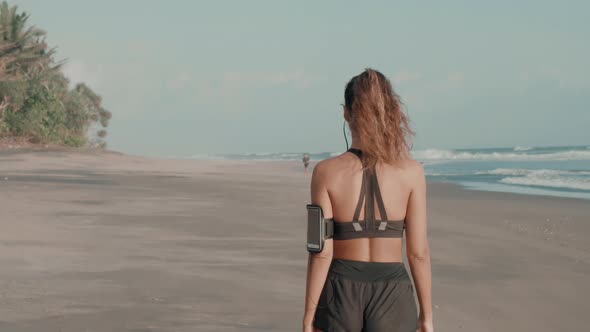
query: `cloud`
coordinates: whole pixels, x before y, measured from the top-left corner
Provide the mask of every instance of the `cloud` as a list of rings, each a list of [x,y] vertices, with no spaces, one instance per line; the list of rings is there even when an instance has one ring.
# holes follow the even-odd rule
[[[78,60],[69,60],[64,66],[62,70],[64,74],[70,81],[70,86],[72,87],[78,83],[85,83],[93,88],[97,88],[100,84],[101,80],[101,76],[102,69],[98,66],[93,66]]]
[[[465,78],[465,74],[463,72],[455,71],[457,72],[452,72],[447,75],[447,82],[450,83],[460,84],[464,82]]]
[[[190,86],[191,83],[193,79],[192,78],[188,73],[180,73],[168,81],[168,87],[176,90],[185,88]]]
[[[224,85],[235,86],[235,85],[250,86],[272,86],[289,84],[299,88],[307,88],[317,79],[301,68],[297,68],[289,71],[267,72],[227,72],[223,74],[223,80]]]
[[[203,77],[203,75],[192,74],[187,72],[178,72],[170,76],[166,81],[166,87],[171,90],[176,91],[183,91],[192,97],[190,98],[201,102],[213,99],[219,104],[221,98],[227,98],[242,97],[253,93],[253,90],[284,86],[288,88],[305,89],[313,85],[319,78],[310,74],[300,67],[292,70],[280,71],[259,72],[251,71],[229,71],[218,73],[208,77]]]
[[[393,79],[392,80],[395,85],[399,85],[419,80],[424,77],[421,73],[413,72],[403,70],[393,75]]]
[[[296,68],[291,70],[279,71],[258,72],[252,71],[228,71],[219,73],[211,77],[205,77],[184,72],[179,72],[168,79],[166,85],[170,90],[179,91],[183,90],[188,94],[193,101],[198,103],[209,102],[213,100],[217,103],[230,103],[245,97],[254,95],[257,90],[262,90],[275,87],[284,87],[287,89],[306,89],[313,85],[319,78],[313,75],[301,68]]]

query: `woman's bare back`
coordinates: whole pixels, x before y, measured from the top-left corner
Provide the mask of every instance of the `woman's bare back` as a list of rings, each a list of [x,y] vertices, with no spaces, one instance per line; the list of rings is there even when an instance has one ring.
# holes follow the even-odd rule
[[[331,211],[324,211],[326,218],[332,218],[336,221],[351,221],[359,199],[363,173],[362,164],[358,157],[351,153],[344,153],[336,157],[323,161],[325,183],[330,199]],[[375,167],[387,215],[390,220],[405,220],[407,212],[409,199],[412,191],[414,175],[421,166],[417,161],[410,159],[398,162],[394,165],[379,164]],[[402,238],[360,238],[356,239],[334,241],[333,258],[375,262],[402,262]],[[364,205],[361,210],[360,219],[364,219],[365,210]],[[381,219],[378,209],[375,213],[376,219]]]

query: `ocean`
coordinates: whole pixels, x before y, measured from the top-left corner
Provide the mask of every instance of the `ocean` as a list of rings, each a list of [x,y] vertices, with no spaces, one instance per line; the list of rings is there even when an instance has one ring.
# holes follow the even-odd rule
[[[422,162],[428,179],[438,181],[450,182],[458,184],[469,189],[567,197],[590,199],[590,146],[562,146],[558,147],[522,147],[500,148],[470,149],[429,149],[412,151],[413,157]],[[193,156],[194,159],[219,159],[242,160],[277,161],[300,161],[303,153],[252,153],[250,154],[235,154],[203,155]],[[343,152],[324,152],[320,153],[310,153],[311,161],[317,161],[337,155]]]

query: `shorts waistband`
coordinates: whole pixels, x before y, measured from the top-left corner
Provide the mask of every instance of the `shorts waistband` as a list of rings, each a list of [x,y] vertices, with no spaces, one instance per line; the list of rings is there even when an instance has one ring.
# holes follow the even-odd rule
[[[333,259],[329,271],[331,275],[341,276],[340,277],[362,281],[368,281],[403,280],[409,280],[409,276],[402,262],[369,262],[341,259]]]

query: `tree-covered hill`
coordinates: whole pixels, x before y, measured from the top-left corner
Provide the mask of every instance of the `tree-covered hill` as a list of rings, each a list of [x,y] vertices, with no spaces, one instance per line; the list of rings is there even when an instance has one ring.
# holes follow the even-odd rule
[[[106,129],[112,114],[102,107],[102,99],[83,82],[71,88],[70,83],[61,70],[64,62],[55,59],[55,48],[49,47],[46,41],[46,32],[28,23],[29,15],[19,11],[16,5],[11,6],[4,0],[0,5],[0,139],[10,138],[28,141],[32,143],[53,144],[72,146],[87,146],[106,147]]]

